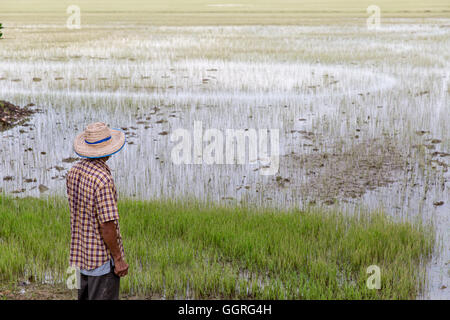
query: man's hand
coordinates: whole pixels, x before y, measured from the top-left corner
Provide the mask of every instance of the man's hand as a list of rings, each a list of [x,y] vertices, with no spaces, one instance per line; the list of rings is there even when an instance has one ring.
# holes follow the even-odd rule
[[[124,260],[122,257],[117,258],[119,259],[114,259],[114,272],[117,276],[122,277],[126,276],[128,274],[128,270],[129,266]]]
[[[101,224],[100,225],[100,232],[103,239],[109,249],[114,260],[114,273],[120,277],[122,277],[128,274],[128,264],[124,260],[121,254],[120,248],[119,248],[117,236],[116,227],[114,220]]]

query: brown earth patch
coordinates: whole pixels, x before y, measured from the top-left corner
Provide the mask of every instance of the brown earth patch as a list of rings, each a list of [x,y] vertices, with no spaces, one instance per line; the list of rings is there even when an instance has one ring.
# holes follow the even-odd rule
[[[0,284],[0,300],[72,300],[77,298],[77,294],[76,290],[70,290],[62,285],[55,285],[34,283],[24,282],[9,284]]]
[[[17,125],[25,123],[31,115],[38,110],[32,110],[27,107],[22,108],[14,105],[6,101],[0,100],[0,131],[4,131],[9,129]]]
[[[9,283],[0,283],[0,300],[77,300],[77,290],[70,290],[63,284],[45,284],[26,281],[27,282]],[[120,294],[120,300],[159,300],[163,298],[160,295],[156,294],[148,296],[140,295]]]
[[[373,139],[353,145],[343,151],[319,152],[302,155],[294,154],[285,155],[281,160],[281,166],[289,172],[296,172],[296,176],[283,177],[279,176],[275,178],[275,183],[280,187],[293,187],[300,193],[299,197],[312,203],[319,202],[327,204],[333,204],[339,199],[359,198],[366,192],[392,183],[398,180],[399,173],[405,170],[407,163],[407,156],[402,154],[394,142],[376,139]]]

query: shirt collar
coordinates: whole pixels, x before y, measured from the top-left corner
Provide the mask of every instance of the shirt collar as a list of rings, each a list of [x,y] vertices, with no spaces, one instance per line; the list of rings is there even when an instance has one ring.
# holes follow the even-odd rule
[[[99,158],[95,159],[92,160],[92,161],[97,164],[103,168],[110,174],[111,174],[110,168],[109,167],[103,159]]]

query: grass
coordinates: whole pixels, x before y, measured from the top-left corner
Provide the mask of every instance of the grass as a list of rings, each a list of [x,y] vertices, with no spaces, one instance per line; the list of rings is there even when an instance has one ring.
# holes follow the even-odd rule
[[[434,243],[434,229],[421,223],[396,222],[382,213],[354,216],[343,215],[338,212],[324,212],[316,209],[279,212],[267,209],[263,211],[251,209],[209,206],[191,202],[178,203],[165,201],[151,202],[125,200],[119,203],[122,234],[130,271],[121,284],[122,295],[155,296],[169,298],[191,297],[196,298],[285,299],[414,299],[424,287],[423,263],[429,259]],[[68,206],[63,198],[38,199],[34,198],[16,199],[2,196],[0,202],[0,282],[15,281],[32,272],[37,282],[44,280],[46,274],[61,282],[67,267],[70,231]],[[369,290],[366,286],[368,275],[366,271],[369,265],[378,265],[381,270],[381,290]]]
[[[267,0],[263,1],[257,0],[205,0],[155,0],[151,1],[139,0],[131,0],[125,3],[117,0],[99,0],[94,2],[87,0],[79,0],[75,3],[84,11],[91,13],[114,13],[122,11],[129,13],[162,13],[171,14],[178,13],[215,14],[222,13],[231,16],[237,13],[252,14],[266,14],[287,13],[309,16],[314,13],[324,15],[329,14],[333,15],[359,13],[366,14],[366,8],[374,3],[370,0],[325,0],[320,2],[313,0]],[[429,1],[415,0],[398,0],[394,1],[384,0],[379,0],[375,3],[387,14],[400,14],[432,12],[448,13],[448,2],[444,0],[433,0]],[[6,0],[1,3],[2,12],[9,13],[16,13],[20,12],[27,13],[60,12],[65,13],[67,6],[74,4],[72,0],[24,0],[18,1]]]
[[[3,0],[0,4],[0,11],[4,16],[5,25],[9,26],[12,21],[20,20],[26,23],[43,23],[64,25],[69,15],[65,12],[69,6],[74,4],[80,7],[82,24],[91,24],[115,23],[124,19],[133,24],[140,24],[151,23],[155,25],[251,25],[259,24],[272,25],[292,25],[305,23],[305,18],[321,19],[330,18],[337,20],[348,18],[360,18],[364,20],[369,16],[366,10],[370,5],[378,5],[381,10],[382,18],[393,17],[411,18],[436,17],[448,17],[450,13],[448,1],[444,0],[432,0],[428,1],[416,0],[379,0],[375,3],[371,0],[327,0],[323,1],[307,0],[269,0],[265,1],[249,0],[215,0],[211,1],[195,0],[155,0],[151,1],[139,0],[131,0],[126,2],[115,0],[101,0],[95,1],[79,0],[74,3],[72,0]]]

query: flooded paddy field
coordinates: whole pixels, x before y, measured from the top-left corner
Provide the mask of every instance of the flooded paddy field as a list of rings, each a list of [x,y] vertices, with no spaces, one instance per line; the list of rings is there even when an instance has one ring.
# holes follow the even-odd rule
[[[427,273],[429,286],[422,298],[450,299],[450,217],[450,129],[449,76],[450,18],[385,18],[378,31],[367,30],[365,18],[323,19],[304,19],[297,24],[176,26],[154,25],[149,22],[102,23],[92,20],[80,30],[69,30],[53,21],[46,23],[34,21],[24,24],[10,20],[6,39],[0,42],[0,100],[38,110],[25,122],[0,132],[0,191],[21,197],[30,196],[65,195],[65,173],[77,159],[72,149],[72,138],[89,123],[100,120],[125,131],[128,143],[125,150],[108,161],[121,197],[141,200],[164,199],[194,199],[223,204],[281,208],[319,206],[338,209],[352,214],[365,210],[381,209],[399,220],[420,218],[435,225],[438,243]],[[170,153],[175,145],[170,136],[178,128],[193,131],[194,121],[200,121],[203,129],[278,129],[280,140],[279,171],[274,175],[262,175],[260,162],[250,159],[244,164],[174,164]]]

